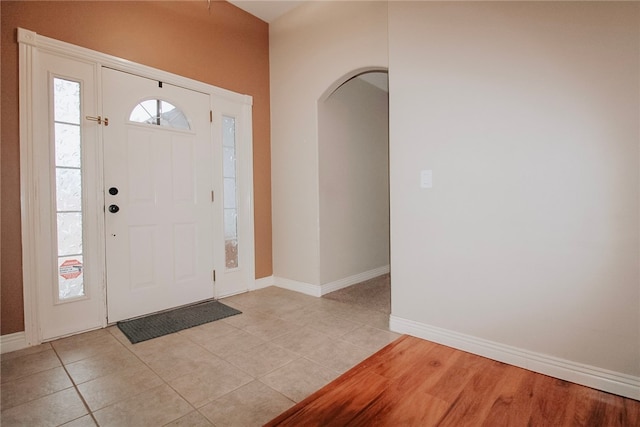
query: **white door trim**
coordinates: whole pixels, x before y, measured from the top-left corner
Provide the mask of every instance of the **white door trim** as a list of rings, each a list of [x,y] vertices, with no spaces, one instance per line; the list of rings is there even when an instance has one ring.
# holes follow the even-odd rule
[[[39,240],[38,229],[40,225],[39,205],[35,175],[37,171],[33,154],[34,143],[33,132],[34,126],[32,105],[33,89],[33,69],[39,50],[65,57],[94,63],[98,70],[97,87],[101,87],[101,68],[106,67],[147,77],[211,95],[212,101],[216,96],[242,105],[244,117],[248,118],[246,136],[239,143],[244,145],[243,149],[247,156],[244,160],[250,177],[247,182],[251,196],[251,206],[243,222],[248,237],[244,243],[251,246],[246,262],[253,267],[247,270],[253,273],[255,264],[254,245],[253,193],[253,185],[252,106],[253,98],[249,95],[244,95],[191,79],[78,46],[39,35],[29,30],[18,27],[19,58],[20,154],[21,218],[23,290],[25,331],[26,346],[38,344],[42,341],[39,335],[38,299],[36,283],[42,272],[35,255]],[[246,278],[251,290],[254,281],[254,275]],[[102,186],[94,190],[102,192]],[[106,313],[104,317],[106,326]]]

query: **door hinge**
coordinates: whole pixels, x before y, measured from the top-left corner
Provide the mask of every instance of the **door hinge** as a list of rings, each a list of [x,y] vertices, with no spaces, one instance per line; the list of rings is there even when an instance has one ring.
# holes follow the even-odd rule
[[[216,272],[214,269],[212,273],[213,282],[217,281],[216,280]]]
[[[214,190],[212,190],[211,193],[211,201],[213,202],[215,201]]]
[[[213,113],[211,109],[210,111],[210,121],[212,124],[213,120]]]

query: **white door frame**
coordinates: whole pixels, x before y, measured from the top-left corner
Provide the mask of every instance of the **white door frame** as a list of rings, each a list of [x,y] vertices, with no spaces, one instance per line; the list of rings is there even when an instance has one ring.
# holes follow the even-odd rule
[[[33,68],[38,58],[38,52],[43,51],[60,56],[94,63],[98,71],[97,76],[98,98],[101,99],[101,70],[103,66],[165,82],[210,95],[213,110],[214,98],[222,98],[242,105],[246,121],[242,140],[238,141],[246,155],[242,160],[246,166],[245,171],[245,182],[251,195],[251,205],[242,219],[242,226],[245,230],[243,244],[250,247],[245,260],[247,271],[246,279],[250,290],[255,288],[254,224],[253,209],[253,193],[252,96],[244,95],[123,59],[39,35],[35,32],[18,28],[19,56],[20,151],[20,170],[21,202],[23,291],[25,328],[23,345],[14,344],[14,348],[39,344],[42,340],[39,333],[38,297],[37,280],[41,277],[47,277],[48,272],[42,272],[36,254],[41,238],[37,230],[42,226],[38,212],[42,208],[38,200],[37,176],[39,172],[33,154],[34,143],[33,130],[35,124],[33,118]],[[102,217],[101,228],[102,241],[97,243],[104,247],[104,217]],[[100,179],[98,187],[92,190],[103,194],[103,184]],[[102,327],[106,326],[106,298],[102,315],[105,320]],[[102,145],[102,132],[100,132],[98,144]],[[224,269],[224,265],[216,265],[216,268]],[[102,114],[100,104],[98,114]]]

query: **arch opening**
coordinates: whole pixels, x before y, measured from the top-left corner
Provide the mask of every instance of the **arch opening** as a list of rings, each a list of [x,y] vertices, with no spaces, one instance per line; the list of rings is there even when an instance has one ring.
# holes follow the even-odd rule
[[[360,303],[370,308],[390,314],[389,191],[389,132],[388,75],[386,69],[370,67],[353,71],[336,80],[323,94],[318,103],[318,139],[320,283],[332,289],[350,287],[339,292],[360,295]]]

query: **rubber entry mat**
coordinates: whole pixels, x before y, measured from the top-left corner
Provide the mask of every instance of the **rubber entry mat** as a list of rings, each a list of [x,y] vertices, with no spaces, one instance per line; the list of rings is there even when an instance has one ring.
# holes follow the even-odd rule
[[[242,313],[240,311],[223,304],[217,301],[208,301],[201,303],[164,312],[149,315],[144,317],[123,321],[117,323],[118,328],[125,334],[132,344],[148,340],[221,319]]]

